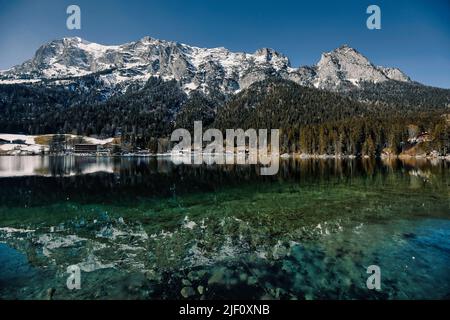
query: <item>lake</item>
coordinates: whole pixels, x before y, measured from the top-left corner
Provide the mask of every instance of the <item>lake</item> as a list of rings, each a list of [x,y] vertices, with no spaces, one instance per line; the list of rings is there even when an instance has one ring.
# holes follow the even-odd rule
[[[262,176],[256,165],[175,165],[169,158],[103,157],[0,157],[0,299],[209,299],[450,299],[450,161],[409,160],[341,159],[314,160],[283,159],[277,176]],[[367,289],[367,268],[372,265],[380,266],[381,274],[381,290]],[[81,290],[67,289],[67,266],[77,265],[81,271]]]

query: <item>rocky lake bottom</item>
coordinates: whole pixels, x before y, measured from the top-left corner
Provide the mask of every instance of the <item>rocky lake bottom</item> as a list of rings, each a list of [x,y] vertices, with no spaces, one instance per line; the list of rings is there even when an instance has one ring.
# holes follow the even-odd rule
[[[260,176],[256,166],[175,165],[166,159],[54,157],[0,157],[0,299],[332,299],[450,299],[450,206],[449,193],[450,163],[444,161],[407,163],[402,161],[314,159],[287,159],[282,161],[277,176]],[[366,285],[369,265],[379,265],[381,272],[381,290],[369,290]],[[68,266],[77,265],[81,271],[81,290],[69,290],[66,285]]]

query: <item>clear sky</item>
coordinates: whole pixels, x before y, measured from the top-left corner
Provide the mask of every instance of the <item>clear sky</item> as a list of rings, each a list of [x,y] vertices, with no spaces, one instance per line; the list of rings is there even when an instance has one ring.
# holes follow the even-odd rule
[[[0,0],[0,69],[5,69],[31,58],[38,47],[44,43],[54,39],[70,36],[79,36],[89,41],[105,44],[119,44],[137,40],[146,35],[166,40],[172,40],[202,47],[215,47],[222,46],[234,51],[253,52],[260,47],[268,47],[278,50],[289,57],[293,66],[310,65],[318,61],[322,52],[329,51],[343,44],[347,44],[357,49],[377,65],[398,67],[415,80],[429,85],[450,88],[450,0],[352,0],[330,1],[312,0],[308,1],[294,0],[158,0],[127,0],[123,1],[103,0]],[[79,4],[82,14],[82,30],[66,29],[66,7],[71,4]],[[375,3],[381,7],[382,30],[367,30],[366,25],[366,7]]]

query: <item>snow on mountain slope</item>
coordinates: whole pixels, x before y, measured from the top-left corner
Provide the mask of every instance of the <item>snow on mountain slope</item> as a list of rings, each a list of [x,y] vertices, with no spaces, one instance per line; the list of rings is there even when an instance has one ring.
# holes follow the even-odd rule
[[[316,67],[317,76],[313,83],[315,87],[322,88],[330,88],[337,87],[345,81],[348,81],[357,86],[360,81],[371,81],[375,83],[388,80],[388,77],[380,70],[371,64],[369,60],[350,47],[345,45],[331,52],[322,54],[322,56]]]
[[[378,66],[378,69],[382,70],[383,72],[389,79],[399,81],[406,82],[410,82],[411,80],[408,76],[399,69],[397,68],[390,68]]]
[[[136,83],[142,85],[152,76],[158,76],[166,80],[177,80],[188,94],[191,90],[201,90],[205,92],[217,90],[227,94],[236,92],[270,76],[277,76],[294,81],[302,85],[337,91],[342,85],[358,86],[361,81],[380,82],[389,80],[410,81],[400,70],[392,68],[376,67],[357,51],[347,46],[343,46],[329,53],[324,53],[317,66],[292,68],[288,58],[272,49],[265,48],[257,50],[254,54],[232,52],[224,48],[200,48],[174,42],[145,37],[138,41],[116,46],[107,46],[89,42],[79,38],[67,38],[53,41],[40,47],[32,59],[22,64],[0,73],[0,83],[8,83],[45,80],[52,80],[59,85],[66,79],[93,74],[97,75],[102,86],[107,89],[119,87],[123,90],[129,85]]]

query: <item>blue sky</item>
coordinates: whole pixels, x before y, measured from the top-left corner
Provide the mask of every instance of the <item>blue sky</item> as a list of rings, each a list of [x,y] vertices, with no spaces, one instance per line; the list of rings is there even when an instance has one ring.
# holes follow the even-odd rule
[[[129,0],[124,1],[102,0],[0,0],[0,69],[5,69],[32,57],[36,49],[42,44],[51,40],[68,36],[79,36],[87,40],[104,44],[118,44],[137,40],[147,35],[157,38],[176,41],[203,47],[213,47],[222,46],[234,51],[253,52],[260,47],[271,47],[287,55],[293,66],[310,65],[317,62],[322,52],[329,51],[343,44],[347,44],[357,49],[377,65],[399,67],[415,80],[429,85],[450,88],[450,0],[393,0],[389,1],[371,0],[320,1],[280,0],[267,1],[263,0],[171,0],[147,1]],[[66,7],[71,4],[80,5],[82,13],[82,29],[73,31],[66,29]],[[368,30],[366,26],[366,8],[372,4],[380,5],[382,15],[382,30]]]

